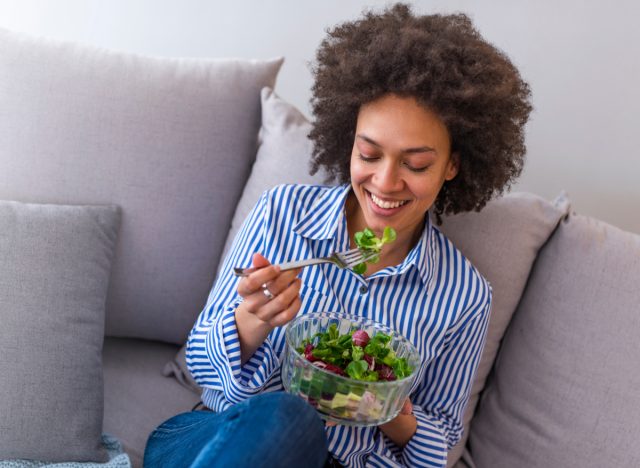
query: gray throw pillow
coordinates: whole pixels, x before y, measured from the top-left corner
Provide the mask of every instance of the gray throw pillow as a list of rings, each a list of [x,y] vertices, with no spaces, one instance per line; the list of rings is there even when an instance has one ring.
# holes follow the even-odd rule
[[[524,290],[532,267],[540,249],[549,238],[561,220],[569,211],[571,203],[563,193],[552,204],[538,196],[527,193],[512,193],[491,201],[482,211],[444,217],[441,229],[454,244],[478,269],[491,285],[493,291],[491,313],[485,345],[472,387],[468,404],[463,416],[464,432],[460,441],[449,453],[447,466],[452,467],[461,457],[468,437],[471,422],[478,400],[494,361],[504,334]]]
[[[470,440],[471,452],[478,468],[549,467],[640,467],[640,360],[640,237],[586,216],[571,215],[560,226],[540,253],[521,301],[505,336],[502,348],[472,424]]]
[[[106,333],[111,336],[135,337],[182,343],[206,300],[219,261],[233,214],[256,155],[258,130],[260,126],[260,89],[274,85],[282,60],[231,60],[157,58],[116,52],[76,44],[36,38],[0,29],[0,198],[51,203],[78,204],[115,203],[123,208],[124,216],[107,304]]]
[[[101,446],[103,408],[102,352],[106,297],[120,219],[119,210],[114,206],[61,206],[28,204],[0,201],[0,341],[0,459],[26,459],[56,462],[69,461],[105,461],[108,456]]]
[[[326,178],[326,172],[321,169],[313,176],[309,174],[313,144],[307,136],[311,130],[311,124],[298,109],[278,96],[271,88],[266,87],[261,90],[262,124],[259,135],[259,148],[250,175],[234,213],[230,231],[227,236],[223,254],[223,259],[228,251],[237,233],[251,210],[265,191],[283,183],[308,184],[322,184]]]

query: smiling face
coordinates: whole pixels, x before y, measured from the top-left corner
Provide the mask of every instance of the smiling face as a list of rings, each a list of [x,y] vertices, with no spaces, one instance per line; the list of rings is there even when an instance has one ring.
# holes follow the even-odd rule
[[[353,191],[358,203],[350,215],[350,225],[357,231],[369,226],[379,236],[387,225],[393,227],[398,235],[398,244],[411,244],[422,231],[425,214],[434,202],[444,182],[453,179],[458,171],[458,158],[451,155],[449,134],[444,124],[436,114],[419,105],[414,98],[387,95],[361,107],[357,120],[356,135],[351,157],[350,170]]]

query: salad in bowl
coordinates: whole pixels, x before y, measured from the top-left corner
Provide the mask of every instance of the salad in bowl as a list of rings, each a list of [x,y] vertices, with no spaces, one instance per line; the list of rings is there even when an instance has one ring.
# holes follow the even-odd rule
[[[420,367],[420,358],[417,350],[408,340],[381,323],[362,317],[352,317],[336,313],[326,312],[306,314],[298,317],[288,324],[286,332],[286,345],[282,370],[282,378],[285,389],[290,393],[300,396],[317,409],[322,418],[342,424],[358,426],[380,425],[393,419],[400,411],[411,390]]]

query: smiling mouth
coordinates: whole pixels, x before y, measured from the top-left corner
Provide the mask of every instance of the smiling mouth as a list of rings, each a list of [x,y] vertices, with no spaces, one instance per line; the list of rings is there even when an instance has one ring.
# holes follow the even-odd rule
[[[396,209],[404,205],[409,202],[407,200],[391,201],[387,201],[382,199],[378,197],[372,193],[367,191],[371,200],[376,207],[387,210],[391,210]]]

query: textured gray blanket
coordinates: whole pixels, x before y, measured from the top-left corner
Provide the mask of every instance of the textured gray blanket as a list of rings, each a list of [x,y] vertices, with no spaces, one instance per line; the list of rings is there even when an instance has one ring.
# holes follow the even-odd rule
[[[102,441],[103,445],[109,454],[109,461],[105,463],[82,462],[64,462],[52,463],[44,461],[22,460],[8,460],[0,461],[0,468],[131,468],[131,463],[127,454],[125,454],[119,441],[114,437],[108,434],[102,434]]]

